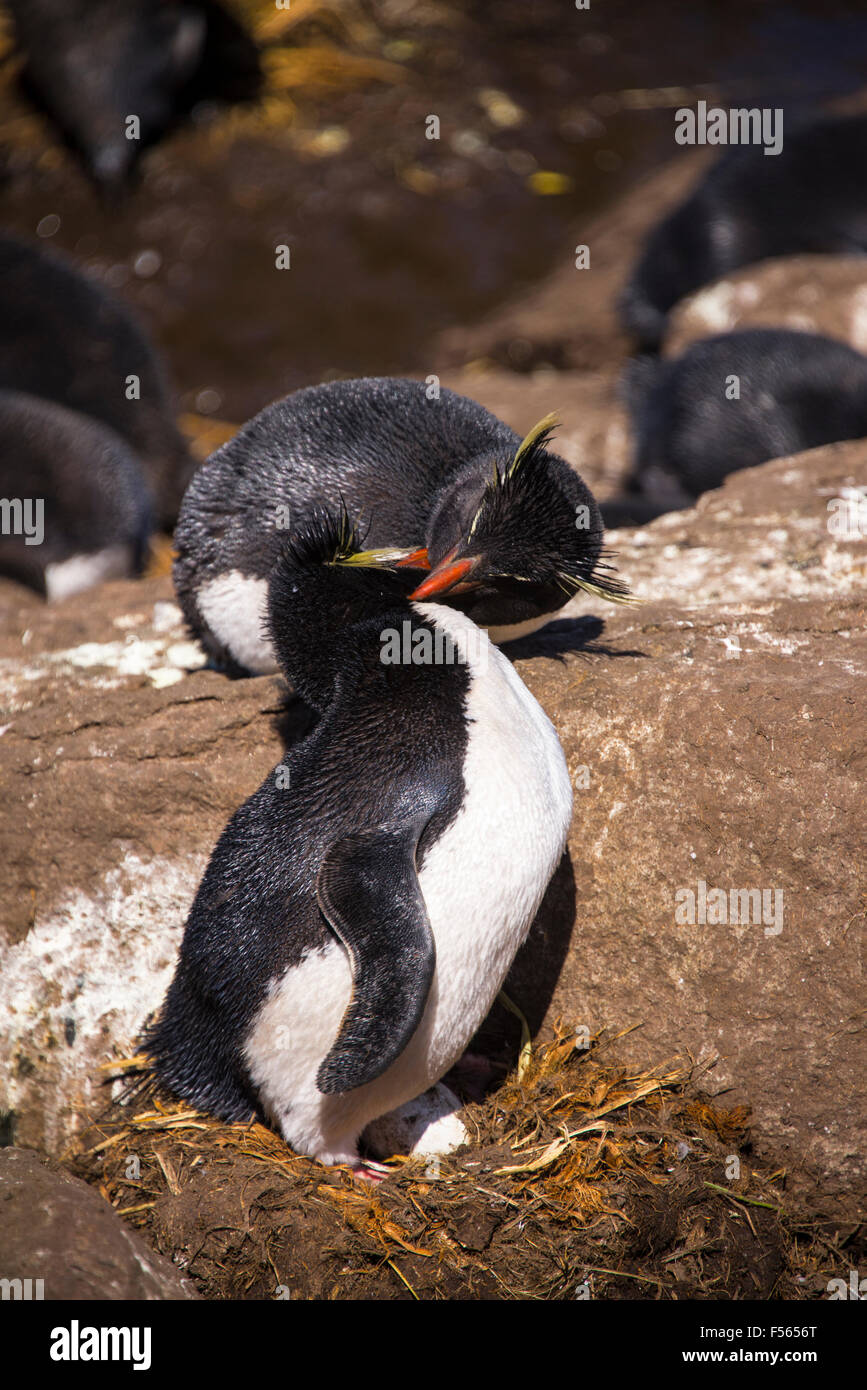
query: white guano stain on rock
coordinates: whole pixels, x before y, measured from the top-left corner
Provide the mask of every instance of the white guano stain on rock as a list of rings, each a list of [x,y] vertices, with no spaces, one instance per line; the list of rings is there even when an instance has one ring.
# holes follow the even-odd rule
[[[55,676],[102,669],[115,674],[94,680],[98,688],[119,688],[127,677],[146,676],[155,687],[160,688],[181,681],[187,672],[203,667],[208,659],[198,644],[187,639],[182,627],[166,625],[164,615],[159,635],[144,637],[129,633],[124,639],[106,642],[86,642],[74,647],[40,654],[39,660],[25,665],[11,657],[0,661],[0,699],[9,701],[9,707],[19,711],[29,707],[30,702],[22,696],[22,687]],[[175,605],[164,604],[156,606],[175,609]]]
[[[128,852],[119,865],[105,874],[101,888],[91,895],[75,890],[38,917],[26,939],[0,953],[0,965],[4,986],[0,1002],[0,1033],[5,1039],[6,1064],[0,1075],[0,1111],[15,1110],[24,1099],[32,1100],[34,1085],[45,1091],[44,1144],[50,1152],[71,1129],[69,1111],[96,1098],[103,1078],[98,1066],[134,1043],[146,1018],[161,1002],[173,972],[184,924],[207,858],[201,855],[182,860],[161,859],[145,862]]]

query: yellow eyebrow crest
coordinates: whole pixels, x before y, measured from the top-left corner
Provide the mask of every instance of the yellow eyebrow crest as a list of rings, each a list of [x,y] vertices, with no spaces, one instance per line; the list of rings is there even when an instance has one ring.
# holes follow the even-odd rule
[[[547,415],[535,425],[531,429],[524,438],[518,448],[507,475],[509,477],[513,476],[528,453],[539,441],[551,433],[561,423],[558,412],[552,412]]]

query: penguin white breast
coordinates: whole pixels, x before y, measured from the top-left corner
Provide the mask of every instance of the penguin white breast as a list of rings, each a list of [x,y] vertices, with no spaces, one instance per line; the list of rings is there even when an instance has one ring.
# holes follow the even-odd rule
[[[467,617],[442,605],[416,604],[417,610],[449,636],[471,671],[467,701],[468,741],[464,762],[465,797],[456,818],[428,851],[418,878],[436,942],[438,991],[435,1026],[431,1040],[432,1057],[449,1067],[455,1058],[453,1040],[456,1029],[463,1031],[467,1042],[487,1013],[530,926],[564,848],[571,819],[572,790],[564,755],[553,726],[508,660]]]
[[[459,1057],[496,998],[515,955],[526,936],[564,848],[571,818],[572,790],[565,759],[555,729],[505,657],[466,616],[438,604],[414,604],[415,610],[449,637],[471,673],[466,708],[469,735],[463,763],[464,799],[453,821],[427,851],[418,876],[436,946],[436,973],[421,1023],[401,1056],[379,1079],[340,1095],[322,1095],[314,1079],[336,1036],[351,995],[351,970],[347,952],[337,940],[307,956],[275,982],[247,1037],[244,1053],[263,1105],[293,1147],[326,1162],[355,1162],[357,1138],[367,1123],[419,1095],[442,1076]]]
[[[199,612],[207,627],[239,665],[254,674],[269,674],[278,671],[276,652],[265,630],[268,598],[268,579],[245,575],[235,569],[206,582],[196,592],[195,599]]]
[[[556,610],[517,623],[501,625],[487,625],[486,630],[490,641],[499,646],[504,643],[517,640],[523,637],[534,633],[551,622],[563,617],[562,607]]]
[[[48,564],[45,568],[44,576],[47,600],[52,601],[66,598],[112,579],[129,577],[133,572],[133,546],[118,544],[96,552],[74,555],[63,561]]]

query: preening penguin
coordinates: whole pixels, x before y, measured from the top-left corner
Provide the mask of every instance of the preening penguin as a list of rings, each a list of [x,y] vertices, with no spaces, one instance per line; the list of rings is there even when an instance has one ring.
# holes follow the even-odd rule
[[[507,661],[468,617],[448,607],[408,602],[409,572],[371,568],[348,527],[319,516],[286,543],[271,578],[270,626],[286,678],[320,715],[315,727],[233,817],[216,846],[187,922],[177,969],[160,1016],[143,1039],[156,1073],[172,1091],[227,1120],[267,1116],[294,1149],[328,1163],[359,1163],[358,1139],[367,1124],[422,1093],[448,1071],[485,1017],[528,930],[564,848],[573,798],[562,748],[550,722]]]
[[[541,427],[524,440],[478,404],[445,389],[431,400],[422,382],[383,378],[336,382],[301,390],[263,410],[196,473],[184,499],[176,532],[175,587],[187,621],[211,655],[235,673],[276,670],[277,658],[269,633],[263,631],[269,575],[286,537],[318,508],[342,502],[366,529],[368,545],[405,547],[415,552],[415,562],[433,569],[424,597],[436,595],[487,628],[494,642],[520,636],[546,623],[579,588],[615,599],[624,593],[603,562],[603,526],[594,496],[571,467],[548,448],[550,429]]]

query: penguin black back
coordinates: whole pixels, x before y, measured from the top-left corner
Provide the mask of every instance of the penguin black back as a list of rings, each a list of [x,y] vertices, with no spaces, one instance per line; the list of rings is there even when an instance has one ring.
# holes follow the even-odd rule
[[[867,437],[867,358],[844,343],[805,332],[753,328],[696,341],[681,357],[660,363],[652,373],[643,365],[635,375],[629,394],[635,440],[635,458],[631,488],[648,495],[670,484],[683,494],[678,506],[721,484],[728,473],[778,457],[798,453],[831,441]]]
[[[139,574],[146,559],[153,518],[152,500],[138,459],[120,436],[98,421],[48,401],[20,392],[0,392],[0,571],[36,589],[50,599],[61,598],[107,579]]]
[[[57,125],[67,144],[76,151],[98,189],[113,196],[126,187],[141,153],[175,125],[197,101],[249,99],[256,95],[260,78],[257,49],[240,24],[214,0],[9,0],[19,43],[26,56],[22,82],[28,94]],[[127,131],[130,115],[139,121],[134,137]]]
[[[164,371],[156,354],[128,308],[64,258],[4,234],[0,236],[0,388],[46,398],[104,423],[136,450],[152,490],[158,523],[171,527],[194,465],[173,422]],[[129,377],[138,382],[130,388]]]

